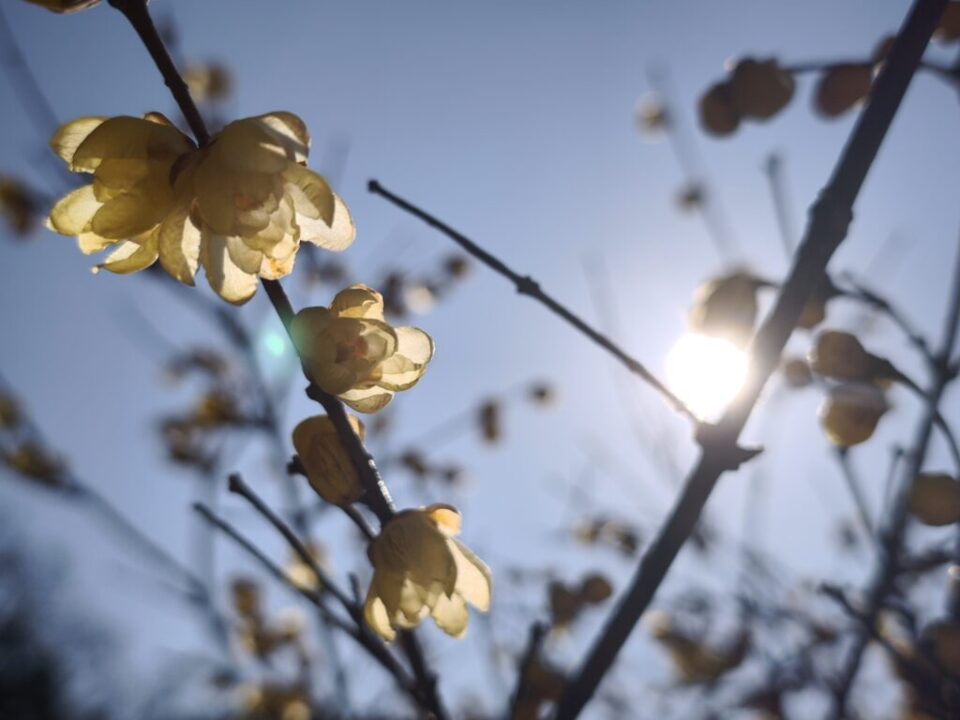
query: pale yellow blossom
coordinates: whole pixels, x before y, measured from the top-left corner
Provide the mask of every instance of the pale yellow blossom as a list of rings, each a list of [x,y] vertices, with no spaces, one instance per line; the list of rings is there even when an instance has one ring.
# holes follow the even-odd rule
[[[47,225],[59,233],[77,237],[81,251],[87,254],[113,248],[100,267],[119,274],[143,270],[158,260],[171,276],[189,286],[201,265],[212,288],[226,301],[237,304],[247,301],[256,291],[258,278],[277,279],[291,272],[301,239],[336,252],[351,245],[355,232],[348,210],[322,177],[305,167],[310,137],[301,119],[291,113],[276,112],[232,122],[200,149],[164,117],[156,112],[143,117],[89,117],[71,121],[58,130],[50,145],[73,172],[93,173],[93,183],[74,190],[54,206]]]
[[[334,395],[358,412],[371,413],[382,409],[396,393],[413,387],[422,376],[433,355],[434,347],[431,338],[424,331],[411,327],[393,327],[384,320],[382,295],[363,285],[354,285],[337,294],[329,308],[314,307],[301,310],[293,320],[291,331],[302,358],[314,382],[325,392]]]
[[[292,434],[293,444],[311,486],[325,501],[338,505],[346,505],[357,501],[363,492],[355,467],[341,441],[333,422],[327,416],[316,416],[305,419],[297,425]],[[347,416],[353,430],[362,442],[364,435],[364,426],[355,417]]]
[[[458,638],[465,634],[468,621],[468,603],[483,613],[489,609],[492,589],[492,579],[488,567],[454,537],[460,532],[461,517],[457,511],[447,505],[433,505],[425,508],[403,511],[387,522],[380,534],[369,546],[368,553],[375,571],[364,604],[364,615],[371,628],[386,641],[393,641],[397,629],[415,628],[428,614],[445,633]]]
[[[100,0],[26,0],[26,1],[57,13],[72,13],[92,7],[99,4]]]

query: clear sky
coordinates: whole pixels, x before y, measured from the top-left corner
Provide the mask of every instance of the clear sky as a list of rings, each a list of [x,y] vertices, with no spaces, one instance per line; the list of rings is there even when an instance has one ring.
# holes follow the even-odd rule
[[[598,324],[659,374],[698,283],[722,267],[699,218],[678,212],[674,199],[684,179],[668,144],[642,139],[634,128],[634,106],[650,88],[650,68],[667,70],[672,98],[701,156],[745,263],[762,274],[779,277],[786,269],[762,166],[770,152],[781,152],[797,225],[824,182],[852,126],[852,115],[827,123],[810,110],[811,78],[801,79],[791,107],[768,125],[748,124],[729,140],[710,139],[695,128],[695,101],[732,56],[775,56],[787,62],[864,56],[901,21],[908,3],[884,0],[555,2],[265,2],[154,0],[153,13],[176,22],[180,55],[192,61],[217,59],[230,67],[237,92],[226,110],[238,118],[281,108],[303,116],[314,136],[312,165],[323,170],[325,150],[344,141],[350,150],[337,189],[353,211],[359,237],[347,255],[358,280],[372,282],[386,264],[425,269],[452,249],[449,241],[365,191],[369,177],[439,215]],[[668,447],[682,472],[695,455],[686,425],[661,408],[659,398],[601,352],[486,269],[476,265],[468,281],[418,322],[437,340],[437,355],[420,386],[396,400],[394,448],[491,395],[543,377],[558,387],[558,405],[543,413],[516,402],[507,414],[508,438],[491,450],[467,435],[437,451],[468,466],[470,482],[456,492],[430,486],[425,496],[402,474],[387,478],[400,505],[448,500],[464,511],[465,538],[502,578],[508,568],[548,565],[567,578],[600,564],[622,588],[633,564],[603,553],[583,556],[565,533],[582,507],[634,519],[650,532],[668,507],[673,483],[650,448]],[[177,297],[146,278],[94,274],[71,240],[40,230],[31,242],[0,241],[0,368],[73,467],[172,552],[190,563],[192,480],[164,461],[155,419],[188,403],[191,390],[163,382],[164,347],[143,324],[177,348],[217,342],[215,331]],[[938,332],[957,238],[960,176],[957,93],[925,74],[916,79],[864,188],[850,236],[831,267],[871,273],[923,331]],[[731,538],[739,537],[745,492],[760,493],[759,541],[792,579],[866,578],[871,555],[839,557],[832,543],[838,521],[853,512],[816,421],[817,391],[769,393],[747,433],[768,450],[748,471],[725,477],[707,513]],[[0,501],[29,538],[65,558],[65,589],[117,633],[130,676],[142,683],[159,662],[206,650],[197,625],[88,519],[47,496],[4,481]],[[175,110],[160,77],[122,17],[107,6],[62,18],[23,3],[4,0],[2,9],[59,119]],[[33,125],[6,78],[0,80],[4,140],[0,145],[0,172],[49,183],[44,145],[50,129]],[[907,441],[918,407],[905,393],[894,394],[895,409],[872,442],[854,454],[873,508],[879,505],[889,446]],[[477,631],[461,644],[427,633],[451,698],[496,687],[470,670],[481,666],[487,633]],[[515,645],[544,595],[533,587],[495,596],[494,631]],[[663,591],[663,599],[692,581],[733,592],[732,562],[703,563],[684,555]],[[262,448],[239,446],[235,465],[272,500],[279,501]],[[338,550],[332,568],[340,577],[366,563],[339,520],[324,520]],[[646,682],[665,682],[668,668],[644,641],[634,640],[625,652]],[[283,547],[247,510],[226,497],[225,512],[279,558]],[[262,292],[237,314],[265,340],[279,329]],[[893,330],[881,321],[865,339],[911,370],[918,368]],[[561,660],[577,659],[603,614],[595,613],[553,649]],[[289,429],[311,409],[295,382],[283,424]],[[285,282],[298,306],[329,301],[327,290],[308,295],[295,274]],[[590,291],[589,277],[600,277],[615,318],[600,317]],[[850,327],[858,313],[831,306],[830,324]],[[249,565],[229,548],[221,547],[220,570]],[[944,413],[960,423],[957,397],[950,395]],[[944,468],[949,457],[937,443],[930,464]],[[931,57],[951,58],[944,48],[931,48]],[[277,589],[278,607],[291,600]],[[371,700],[355,689],[358,706]]]

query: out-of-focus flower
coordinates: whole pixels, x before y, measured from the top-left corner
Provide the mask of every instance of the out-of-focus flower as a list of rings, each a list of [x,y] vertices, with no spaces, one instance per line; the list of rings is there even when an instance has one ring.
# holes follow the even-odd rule
[[[322,390],[337,397],[358,412],[371,413],[382,409],[396,393],[413,387],[423,375],[433,355],[434,347],[431,338],[424,331],[411,327],[393,327],[384,321],[382,295],[363,285],[354,285],[337,294],[329,308],[317,307],[302,309],[293,319],[291,330],[297,346],[313,380]]]
[[[802,388],[810,385],[813,380],[810,367],[803,358],[791,358],[784,361],[782,365],[781,370],[785,381],[791,388]]]
[[[341,441],[333,422],[327,416],[314,416],[301,421],[293,431],[292,438],[294,447],[307,475],[311,487],[326,501],[336,505],[347,505],[359,500],[363,492],[355,467]],[[349,423],[360,440],[364,440],[364,426],[357,418],[348,415]]]
[[[214,102],[222,100],[228,97],[232,89],[232,80],[230,72],[223,64],[215,62],[188,66],[183,73],[183,77],[188,86],[192,98],[199,102]]]
[[[34,197],[28,188],[21,181],[9,177],[0,179],[0,212],[5,218],[12,232],[21,236],[27,235],[35,226],[38,216],[39,207]]]
[[[808,357],[811,370],[820,375],[837,380],[857,382],[881,383],[904,378],[888,360],[868,352],[853,334],[840,331],[825,331],[819,334]]]
[[[692,183],[681,189],[677,196],[677,204],[681,211],[688,212],[692,212],[700,209],[704,206],[705,190],[699,183]]]
[[[933,656],[944,670],[955,676],[960,677],[960,622],[949,619],[942,619],[931,623],[924,628],[920,641],[929,646]]]
[[[574,537],[580,542],[587,545],[603,544],[610,547],[631,558],[638,550],[641,540],[636,529],[627,524],[603,517],[589,519],[577,525],[574,529]]]
[[[502,427],[500,403],[496,399],[491,399],[481,404],[478,413],[478,418],[482,439],[489,444],[494,444],[498,442],[502,435]]]
[[[750,636],[746,630],[741,631],[726,645],[719,647],[711,647],[700,639],[693,637],[679,627],[668,613],[661,611],[650,614],[649,622],[653,638],[666,649],[673,663],[679,681],[686,684],[711,684],[742,664],[750,647]]]
[[[262,596],[259,584],[255,581],[246,577],[238,577],[231,582],[231,592],[233,607],[239,616],[249,619],[261,618],[262,613]]]
[[[635,112],[635,121],[637,129],[645,136],[655,136],[661,134],[664,130],[668,130],[670,121],[668,111],[662,101],[655,95],[651,94],[638,100]]]
[[[909,492],[908,500],[910,512],[922,523],[933,526],[943,526],[960,522],[960,482],[945,473],[922,473],[913,479]]]
[[[153,112],[144,117],[80,118],[59,128],[50,145],[74,172],[93,173],[93,183],[72,191],[55,205],[47,222],[51,230],[77,238],[82,252],[89,254],[116,246],[99,267],[118,273],[137,272],[159,261],[169,275],[190,286],[201,264],[211,286],[223,299],[239,305],[256,293],[257,278],[276,279],[290,273],[301,239],[335,252],[350,246],[356,233],[348,211],[323,178],[305,167],[310,137],[302,120],[290,113],[276,112],[231,122],[200,150],[162,115]]]
[[[736,62],[731,71],[729,80],[713,84],[701,98],[698,107],[701,126],[710,133],[717,136],[726,136],[736,131],[742,119],[766,120],[781,111],[791,101],[795,88],[795,83],[791,74],[781,68],[775,59],[761,60],[745,58]]]
[[[688,318],[688,324],[691,330],[706,335],[723,337],[742,345],[746,343],[752,334],[758,311],[757,290],[763,287],[768,287],[770,283],[744,271],[738,271],[707,281],[696,292],[694,303]]]
[[[861,104],[869,94],[872,86],[874,68],[871,63],[836,66],[823,73],[818,82],[814,97],[814,107],[818,113],[827,118],[835,118]]]
[[[249,685],[242,689],[245,720],[310,720],[311,716],[309,694],[306,689],[298,685],[290,686],[269,682],[257,686]]]
[[[321,589],[320,581],[312,567],[302,559],[298,553],[294,553],[290,563],[286,569],[287,576],[292,584],[298,587],[309,590],[316,591]],[[326,552],[322,546],[314,542],[308,542],[306,548],[308,553],[318,567],[323,568],[326,564]]]
[[[462,637],[466,631],[468,620],[468,603],[483,613],[489,609],[493,579],[487,566],[454,537],[460,532],[461,518],[455,509],[445,505],[432,505],[425,508],[403,511],[386,523],[380,534],[369,546],[368,552],[374,571],[364,606],[364,614],[367,622],[376,633],[389,642],[394,638],[396,630],[415,627],[429,614],[442,630],[453,637]]]
[[[597,605],[603,603],[612,595],[613,589],[609,581],[604,576],[597,573],[586,575],[579,585],[568,585],[558,581],[551,582],[548,587],[548,598],[553,628],[563,629],[579,616],[580,612],[588,605]]]
[[[44,485],[56,487],[63,485],[65,468],[62,462],[45,449],[31,442],[24,442],[2,456],[3,462],[13,471],[28,479],[36,481]]]
[[[947,42],[960,40],[960,3],[956,2],[949,2],[946,7],[937,28],[934,33],[934,38],[940,41]]]
[[[239,425],[244,423],[245,419],[237,404],[235,397],[229,393],[222,390],[213,390],[202,395],[192,413],[192,420],[199,427],[208,429],[232,425]]]
[[[795,83],[792,75],[781,68],[775,59],[759,60],[752,58],[744,58],[736,62],[731,74],[730,83],[731,99],[741,118],[768,119],[783,109],[792,98],[795,88]]]
[[[881,388],[875,385],[866,383],[846,383],[831,389],[828,397],[819,410],[821,424],[828,439],[834,444],[840,447],[850,447],[866,441],[872,436],[880,420],[890,407]]]
[[[22,418],[22,414],[19,404],[16,399],[11,395],[0,393],[0,430],[10,430],[18,426]]]
[[[28,2],[47,9],[53,12],[63,14],[77,12],[94,6],[99,4],[100,0],[25,0]]]
[[[566,681],[565,675],[555,667],[546,663],[543,659],[537,656],[529,663],[520,686],[520,695],[516,700],[513,714],[509,720],[537,720],[541,715],[540,711],[543,703],[556,702],[561,698]]]

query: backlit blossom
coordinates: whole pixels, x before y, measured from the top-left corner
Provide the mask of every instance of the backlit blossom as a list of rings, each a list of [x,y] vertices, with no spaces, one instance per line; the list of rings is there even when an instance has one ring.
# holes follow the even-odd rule
[[[419,381],[432,357],[434,349],[432,339],[424,331],[411,327],[392,327],[384,320],[382,295],[363,285],[354,285],[337,294],[329,308],[317,307],[302,309],[294,318],[291,331],[300,353],[313,381],[325,392],[334,395],[358,412],[371,413],[382,409],[398,391],[409,389]]]
[[[493,580],[488,567],[454,537],[460,532],[461,517],[457,511],[447,505],[434,505],[421,509],[403,511],[386,523],[380,534],[369,546],[368,553],[375,571],[364,604],[365,619],[372,629],[387,641],[393,640],[397,629],[411,629],[429,615],[443,631],[454,637],[463,637],[468,621],[468,604],[483,612],[489,610]]]
[[[357,501],[363,492],[356,470],[339,437],[333,422],[327,416],[316,416],[305,419],[297,425],[292,434],[293,443],[311,486],[325,501],[338,505],[346,505]],[[355,417],[347,416],[352,428],[362,441],[365,427]]]
[[[28,0],[26,1],[57,13],[72,13],[92,7],[99,4],[100,0]]]
[[[51,146],[73,172],[93,174],[93,182],[69,193],[52,209],[47,226],[61,234],[76,236],[85,255],[113,248],[100,267],[120,274],[143,270],[158,260],[169,275],[190,286],[201,264],[213,289],[225,300],[239,305],[256,293],[257,278],[276,279],[290,273],[301,239],[335,252],[350,246],[356,234],[348,211],[323,178],[305,167],[310,140],[304,123],[291,113],[275,112],[230,123],[200,149],[163,116],[155,112],[142,117],[85,117],[63,125],[51,141]]]

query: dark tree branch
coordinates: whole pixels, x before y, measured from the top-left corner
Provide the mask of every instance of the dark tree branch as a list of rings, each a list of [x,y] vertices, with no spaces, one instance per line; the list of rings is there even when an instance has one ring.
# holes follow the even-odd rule
[[[664,397],[676,411],[695,422],[697,418],[688,407],[642,364],[604,335],[592,327],[543,290],[533,277],[521,275],[471,240],[440,220],[383,187],[376,179],[368,182],[369,191],[380,196],[444,234],[472,256],[513,283],[518,293],[536,300],[577,329],[595,343],[613,355],[632,372],[642,378]]]
[[[916,0],[875,83],[873,91],[828,182],[810,213],[809,222],[789,275],[780,292],[775,305],[751,343],[752,372],[742,392],[704,439],[700,459],[691,473],[674,508],[642,559],[635,575],[580,668],[569,683],[555,713],[557,720],[575,719],[590,700],[658,588],[683,544],[688,540],[719,477],[730,468],[730,454],[767,380],[777,367],[785,345],[799,319],[803,308],[825,277],[825,267],[845,237],[852,217],[853,205],[946,4],[946,0]]]

